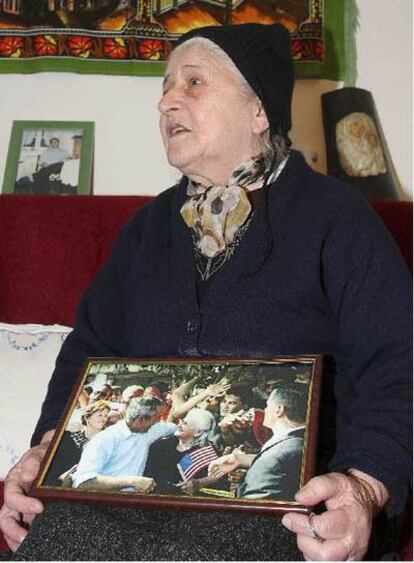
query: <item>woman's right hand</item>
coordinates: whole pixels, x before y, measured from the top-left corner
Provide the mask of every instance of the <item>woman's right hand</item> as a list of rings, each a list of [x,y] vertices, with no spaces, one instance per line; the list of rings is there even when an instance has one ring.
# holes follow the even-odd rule
[[[28,533],[26,527],[30,525],[34,517],[43,511],[43,505],[39,500],[26,496],[31,487],[39,471],[40,464],[46,453],[47,448],[54,434],[54,429],[45,433],[40,444],[28,450],[14,467],[9,472],[4,481],[4,504],[0,511],[0,528],[8,545],[12,551],[16,551]]]

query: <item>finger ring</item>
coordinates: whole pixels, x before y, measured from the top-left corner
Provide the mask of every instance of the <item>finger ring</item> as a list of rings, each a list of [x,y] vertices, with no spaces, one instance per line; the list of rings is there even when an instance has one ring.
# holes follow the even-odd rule
[[[310,510],[309,509],[308,516],[308,523],[311,533],[312,537],[320,543],[324,543],[325,539],[320,536],[316,529],[314,522],[314,513]]]

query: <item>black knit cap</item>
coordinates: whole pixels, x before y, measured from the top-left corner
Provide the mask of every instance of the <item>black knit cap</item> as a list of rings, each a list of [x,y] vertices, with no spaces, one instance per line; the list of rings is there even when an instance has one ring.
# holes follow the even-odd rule
[[[293,63],[290,52],[290,34],[286,28],[278,24],[269,25],[253,23],[236,25],[209,26],[191,30],[183,35],[177,42],[177,46],[196,36],[204,37],[212,41],[227,53],[262,102],[268,118],[271,132],[281,134],[286,137],[291,127],[291,104],[294,81],[294,74]]]

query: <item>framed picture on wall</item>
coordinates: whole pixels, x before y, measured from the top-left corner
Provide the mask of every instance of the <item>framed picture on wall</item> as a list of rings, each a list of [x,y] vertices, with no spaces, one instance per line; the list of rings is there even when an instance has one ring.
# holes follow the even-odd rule
[[[94,144],[94,122],[47,121],[13,121],[2,191],[3,193],[12,194],[53,195],[83,195],[92,193],[93,154]]]
[[[313,476],[320,390],[321,360],[319,356],[291,356],[263,359],[157,360],[92,358],[86,362],[45,458],[31,494],[46,500],[71,500],[152,507],[250,511],[280,514],[289,511],[307,512],[307,508],[294,501],[294,493]]]

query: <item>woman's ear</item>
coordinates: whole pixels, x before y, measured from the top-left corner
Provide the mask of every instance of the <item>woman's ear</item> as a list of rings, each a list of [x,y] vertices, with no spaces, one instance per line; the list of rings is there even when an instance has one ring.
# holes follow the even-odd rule
[[[269,129],[269,122],[265,111],[263,106],[261,102],[254,103],[253,112],[253,118],[252,129],[253,133],[257,134],[261,134],[265,131]]]

